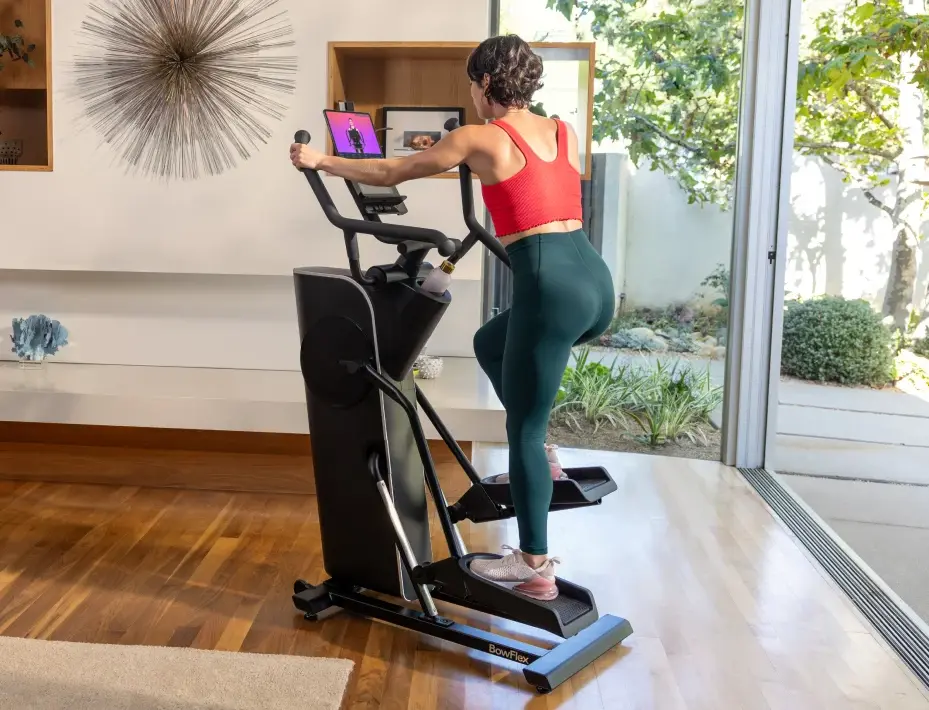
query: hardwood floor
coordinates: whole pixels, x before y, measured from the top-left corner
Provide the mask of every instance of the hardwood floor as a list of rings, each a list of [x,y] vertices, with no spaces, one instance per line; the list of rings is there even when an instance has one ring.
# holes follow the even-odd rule
[[[0,479],[64,483],[84,483],[114,486],[135,486],[220,491],[301,494],[315,494],[310,436],[306,435],[255,432],[76,425],[0,421]],[[445,443],[436,440],[429,443],[436,462],[453,460]],[[471,454],[471,441],[458,441],[467,456]]]
[[[559,573],[594,589],[600,610],[628,617],[636,630],[632,637],[547,697],[536,696],[517,667],[402,630],[340,614],[318,624],[306,623],[290,604],[290,586],[296,577],[323,579],[314,497],[308,496],[10,482],[0,482],[0,634],[75,641],[161,645],[350,658],[357,663],[343,708],[525,708],[680,710],[910,710],[929,708],[927,697],[736,473],[714,464],[647,457],[598,454],[621,487],[598,508],[556,514],[551,517],[552,552],[564,558]],[[497,549],[502,542],[517,543],[514,521],[498,525],[460,526],[469,549]],[[506,469],[501,451],[479,449],[478,468],[488,473]],[[565,451],[563,461],[573,466],[593,456]],[[466,614],[468,622],[488,629],[486,616]],[[516,626],[502,622],[493,629],[512,632]],[[442,554],[441,538],[434,536],[435,549]]]

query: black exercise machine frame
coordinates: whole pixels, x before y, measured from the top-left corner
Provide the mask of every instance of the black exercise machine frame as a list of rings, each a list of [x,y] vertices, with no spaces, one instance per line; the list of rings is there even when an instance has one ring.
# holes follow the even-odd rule
[[[548,693],[612,648],[633,632],[628,620],[608,615],[549,649],[536,646],[480,629],[440,616],[431,617],[424,612],[366,595],[356,588],[346,589],[330,580],[314,588],[299,580],[294,586],[294,601],[298,609],[305,612],[305,618],[312,620],[330,608],[335,607],[363,616],[438,638],[524,666],[522,675],[541,694]]]
[[[425,483],[433,499],[451,558],[418,564],[401,532],[382,471],[383,453],[370,452],[367,467],[392,519],[395,541],[401,563],[413,583],[422,612],[368,596],[359,587],[348,587],[332,578],[316,586],[299,579],[294,585],[293,604],[311,621],[330,608],[335,607],[443,639],[523,665],[525,678],[541,693],[548,692],[633,633],[629,621],[608,614],[599,618],[591,592],[558,577],[556,581],[563,598],[576,599],[590,610],[564,622],[558,612],[474,576],[469,569],[470,560],[483,554],[465,554],[454,525],[464,519],[480,522],[510,518],[516,515],[510,500],[494,500],[484,482],[419,387],[415,387],[415,399],[473,485],[453,506],[447,504],[414,403],[370,362],[340,361],[347,372],[359,375],[400,406],[408,419],[422,464]],[[345,181],[364,219],[350,219],[339,214],[318,171],[302,170],[328,220],[343,232],[351,276],[361,285],[372,286],[421,276],[426,253],[433,247],[455,264],[479,241],[509,266],[505,248],[475,219],[471,172],[467,165],[459,166],[464,221],[470,232],[463,241],[450,239],[436,230],[384,223],[365,206],[367,198]],[[541,628],[565,639],[552,649],[540,648],[449,620],[439,615],[432,598]],[[397,245],[400,255],[395,264],[361,271],[357,241],[360,232]],[[617,488],[607,474],[611,487],[601,487],[601,495],[587,498],[581,493],[567,505],[552,504],[552,511],[598,504],[601,498]],[[295,142],[308,143],[311,136],[302,130],[295,135]],[[458,124],[453,120],[445,127],[452,131]]]

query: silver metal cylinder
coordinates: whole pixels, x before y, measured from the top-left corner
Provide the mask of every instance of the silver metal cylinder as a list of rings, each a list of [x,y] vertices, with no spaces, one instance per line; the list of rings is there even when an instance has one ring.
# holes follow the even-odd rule
[[[411,570],[419,565],[413,552],[398,515],[389,491],[384,481],[380,480],[377,484],[379,492],[384,503],[400,544],[401,550]],[[433,599],[429,590],[425,585],[417,584],[419,590],[426,607],[426,613],[434,617],[439,615]]]

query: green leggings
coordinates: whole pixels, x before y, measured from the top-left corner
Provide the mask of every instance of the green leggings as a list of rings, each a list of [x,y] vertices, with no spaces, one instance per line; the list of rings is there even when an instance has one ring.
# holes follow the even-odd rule
[[[573,347],[601,335],[608,327],[613,317],[615,296],[612,278],[607,266],[591,245],[583,230],[566,233],[549,233],[522,238],[507,247],[513,275],[512,306],[483,325],[474,336],[475,354],[506,410],[510,485],[519,531],[521,551],[530,554],[547,555],[547,518],[552,496],[553,483],[544,447],[551,411]]]

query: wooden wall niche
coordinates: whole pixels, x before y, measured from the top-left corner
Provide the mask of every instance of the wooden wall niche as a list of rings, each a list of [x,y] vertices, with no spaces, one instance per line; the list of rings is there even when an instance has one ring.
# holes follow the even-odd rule
[[[6,52],[1,60],[3,67],[0,71],[0,144],[9,140],[21,140],[23,152],[16,165],[0,165],[0,170],[13,171],[48,171],[52,169],[51,50],[51,0],[0,0],[0,34],[9,35],[22,34],[27,44],[35,44],[37,48],[29,55],[35,66],[30,68],[21,61],[12,61]],[[16,28],[14,22],[18,19],[23,22],[23,28]]]
[[[370,113],[378,127],[383,126],[383,106],[441,107],[446,106],[462,106],[465,110],[465,123],[481,124],[470,97],[470,82],[466,74],[466,62],[476,42],[329,42],[329,75],[328,108],[336,108],[339,101],[353,101],[357,111]],[[553,43],[538,42],[530,44],[547,62],[583,57],[585,65],[579,73],[578,109],[582,124],[578,137],[582,140],[581,155],[584,170],[583,179],[589,179],[595,52],[593,43]],[[457,178],[457,172],[432,176],[438,178]],[[328,151],[332,151],[331,140],[327,137]]]

